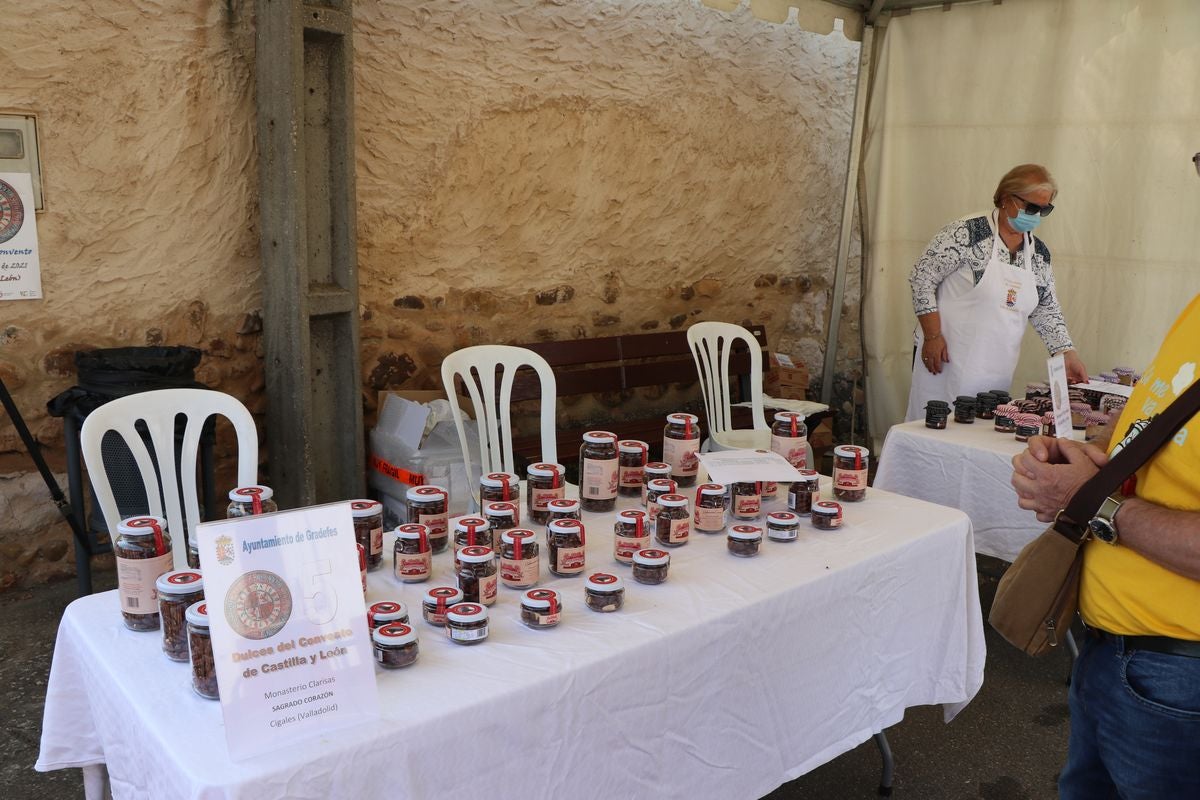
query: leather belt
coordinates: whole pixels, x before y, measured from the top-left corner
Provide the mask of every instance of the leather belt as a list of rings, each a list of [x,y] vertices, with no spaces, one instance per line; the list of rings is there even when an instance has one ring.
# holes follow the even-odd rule
[[[1088,633],[1098,638],[1106,639],[1122,646],[1127,650],[1140,650],[1200,659],[1200,641],[1185,640],[1162,636],[1134,636],[1113,634],[1099,629],[1087,627]]]

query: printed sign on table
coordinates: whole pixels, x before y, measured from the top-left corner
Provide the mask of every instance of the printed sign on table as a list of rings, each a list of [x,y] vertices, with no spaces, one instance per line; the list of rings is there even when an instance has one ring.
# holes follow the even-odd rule
[[[199,524],[198,538],[220,697],[230,755],[235,759],[256,755],[335,728],[367,721],[378,715],[374,662],[363,595],[350,503],[343,502],[269,514]]]
[[[1048,358],[1048,369],[1056,437],[1061,438],[1072,438],[1073,430],[1065,360],[1062,353]]]
[[[699,454],[699,459],[712,481],[724,484],[743,482],[769,481],[781,483],[797,481],[802,477],[797,469],[790,464],[787,459],[772,451],[740,449],[708,452]]]
[[[38,299],[43,297],[40,277],[40,269],[33,189],[30,173],[0,173],[0,300]]]

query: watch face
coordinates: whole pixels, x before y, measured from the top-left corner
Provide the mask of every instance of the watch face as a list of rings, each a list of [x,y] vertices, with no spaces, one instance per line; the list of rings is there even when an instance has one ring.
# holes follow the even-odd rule
[[[1106,520],[1099,518],[1094,518],[1088,523],[1088,527],[1096,538],[1102,541],[1110,544],[1116,541],[1117,536],[1115,528]]]
[[[254,640],[269,638],[279,632],[289,620],[293,605],[288,585],[281,577],[270,571],[257,570],[246,573],[235,580],[227,592],[224,605],[225,615],[232,629],[242,637]]]

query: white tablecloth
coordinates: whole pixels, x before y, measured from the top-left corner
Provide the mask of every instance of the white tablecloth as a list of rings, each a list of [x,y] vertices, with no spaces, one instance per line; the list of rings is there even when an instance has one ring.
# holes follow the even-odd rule
[[[1018,508],[1016,494],[1010,483],[1013,457],[1024,450],[1027,445],[1016,441],[1013,435],[996,432],[991,420],[978,420],[972,424],[957,424],[951,419],[944,430],[928,429],[922,420],[895,425],[888,432],[881,454],[874,487],[962,510],[971,518],[976,552],[1012,562],[1025,545],[1045,529],[1046,525],[1037,521],[1035,513]]]
[[[948,722],[981,686],[985,651],[969,520],[959,512],[871,489],[866,503],[848,505],[841,532],[819,532],[804,522],[799,542],[765,542],[758,558],[738,559],[726,553],[725,537],[697,535],[687,546],[673,550],[669,582],[655,587],[630,582],[623,611],[600,615],[584,607],[581,578],[544,580],[564,594],[564,621],[555,629],[534,631],[518,623],[518,592],[501,588],[488,641],[474,648],[454,645],[417,617],[421,659],[408,669],[377,673],[383,719],[245,762],[230,761],[218,706],[191,693],[189,667],[162,656],[158,635],[129,632],[121,624],[115,591],[72,602],[61,622],[48,690],[38,770],[106,764],[116,798],[438,798],[756,798],[867,740],[871,735],[901,720],[908,706],[941,703]],[[402,599],[414,610],[428,587],[450,583],[449,555],[435,557],[436,579],[427,584],[397,585],[390,576],[390,556],[370,580],[370,600]],[[588,568],[629,572],[612,561],[609,516],[589,515]]]

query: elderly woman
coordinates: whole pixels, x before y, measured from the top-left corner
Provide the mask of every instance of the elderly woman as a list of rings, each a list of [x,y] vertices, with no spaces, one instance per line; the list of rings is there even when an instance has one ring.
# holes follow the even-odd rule
[[[1051,211],[1058,186],[1047,170],[1038,164],[1014,166],[1000,181],[993,196],[995,209],[989,214],[959,219],[939,231],[915,266],[909,279],[918,323],[912,380],[906,420],[923,418],[926,401],[935,399],[953,402],[955,397],[1011,386],[1027,318],[1052,354],[1064,354],[1069,382],[1086,382],[1086,369],[1075,351],[1056,295],[1048,247],[1030,234]]]

